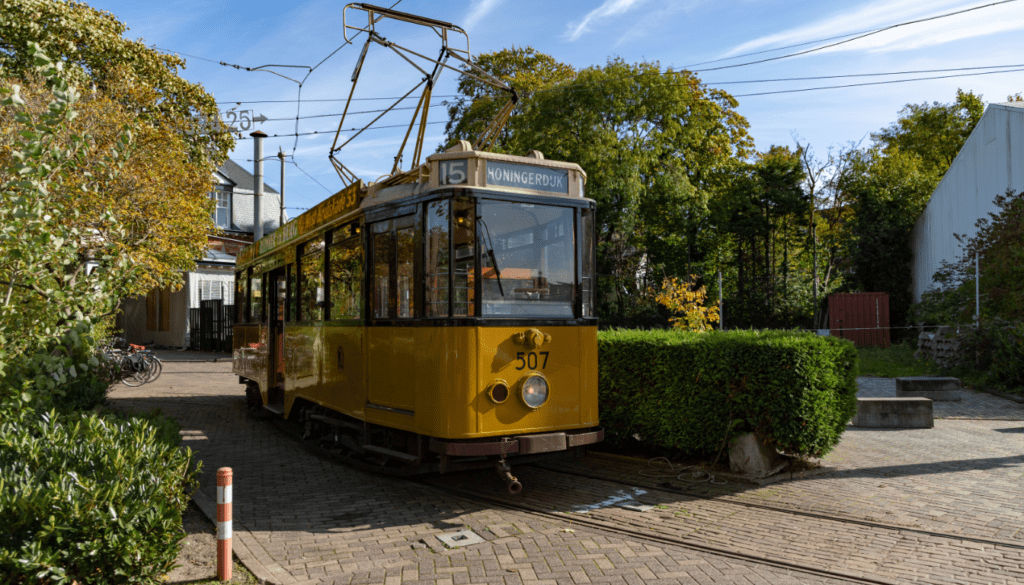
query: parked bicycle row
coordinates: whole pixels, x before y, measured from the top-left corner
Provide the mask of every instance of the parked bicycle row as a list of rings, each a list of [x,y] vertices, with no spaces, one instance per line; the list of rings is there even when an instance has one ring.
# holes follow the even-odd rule
[[[104,342],[100,349],[105,359],[105,364],[109,371],[109,378],[113,380],[119,380],[127,386],[136,387],[155,380],[159,377],[162,371],[162,362],[151,350],[147,350],[144,345],[129,344],[124,338],[113,337]]]

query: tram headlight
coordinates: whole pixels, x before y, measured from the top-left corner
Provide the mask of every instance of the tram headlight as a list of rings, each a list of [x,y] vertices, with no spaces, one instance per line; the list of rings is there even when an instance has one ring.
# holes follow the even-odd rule
[[[531,375],[522,382],[521,389],[521,397],[526,406],[532,409],[537,409],[545,403],[548,397],[549,391],[548,383],[542,376],[536,375]]]

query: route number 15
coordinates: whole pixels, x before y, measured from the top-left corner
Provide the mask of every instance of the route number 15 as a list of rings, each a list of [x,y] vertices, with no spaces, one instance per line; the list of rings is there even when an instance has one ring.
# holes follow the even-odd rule
[[[439,162],[439,185],[448,185],[463,184],[467,182],[467,160],[453,160],[451,161],[443,161]]]

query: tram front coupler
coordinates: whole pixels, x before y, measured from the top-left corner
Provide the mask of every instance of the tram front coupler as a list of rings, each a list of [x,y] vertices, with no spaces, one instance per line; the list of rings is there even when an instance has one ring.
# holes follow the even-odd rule
[[[522,490],[522,484],[511,473],[511,469],[506,460],[503,458],[495,462],[495,467],[499,475],[508,487],[508,490],[511,495],[518,495]]]

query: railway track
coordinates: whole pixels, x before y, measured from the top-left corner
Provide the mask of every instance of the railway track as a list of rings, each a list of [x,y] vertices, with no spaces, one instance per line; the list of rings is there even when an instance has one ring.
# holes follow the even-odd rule
[[[442,476],[428,475],[409,480],[471,502],[621,537],[735,559],[805,574],[853,583],[887,584],[907,582],[947,583],[950,572],[961,575],[966,583],[1024,582],[1024,544],[898,526],[857,518],[818,513],[720,497],[710,497],[589,474],[560,470],[552,463],[516,466],[527,489],[522,496],[509,496],[492,471],[466,471]],[[585,514],[574,508],[581,495],[565,488],[570,485],[583,486],[588,493],[582,498],[600,501],[601,495],[631,490],[647,502],[665,502],[644,513],[615,506],[590,506]],[[381,471],[381,465],[328,450],[303,439],[299,426],[276,419],[272,424],[284,434],[320,456],[367,471]],[[902,569],[902,558],[934,558],[934,553],[942,555],[949,562],[936,564],[936,575],[909,573]],[[989,578],[984,571],[994,564],[1003,572],[999,579]],[[873,561],[856,555],[860,548],[878,553]],[[977,563],[977,570],[966,568]],[[872,563],[880,570],[869,569]]]

